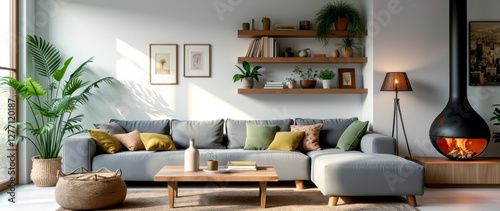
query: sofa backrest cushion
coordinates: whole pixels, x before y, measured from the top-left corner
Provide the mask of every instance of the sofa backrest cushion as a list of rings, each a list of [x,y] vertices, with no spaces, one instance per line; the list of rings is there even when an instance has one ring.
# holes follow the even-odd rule
[[[170,135],[170,120],[166,119],[162,120],[133,120],[129,121],[127,120],[123,120],[111,119],[110,122],[115,122],[121,126],[128,133],[133,131],[136,129],[140,131],[140,132],[149,133],[157,133],[166,135]]]
[[[226,133],[228,140],[227,148],[232,149],[239,149],[244,148],[247,133],[246,128],[246,123],[249,123],[257,125],[277,125],[277,131],[290,131],[290,127],[293,123],[293,119],[270,120],[240,120],[226,119]]]
[[[295,119],[296,125],[312,125],[316,124],[323,123],[323,127],[319,135],[319,144],[321,148],[335,148],[339,139],[343,133],[349,126],[350,124],[359,119],[356,117],[345,119],[305,119],[299,118]]]
[[[222,119],[213,120],[205,121],[193,121],[172,119],[172,137],[174,144],[177,149],[184,149],[189,147],[189,139],[194,137],[196,148],[201,149],[225,149],[226,147],[222,144],[223,140],[224,120]]]

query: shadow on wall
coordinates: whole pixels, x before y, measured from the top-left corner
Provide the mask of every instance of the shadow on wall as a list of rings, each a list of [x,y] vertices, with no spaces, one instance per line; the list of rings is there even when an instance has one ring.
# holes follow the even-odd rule
[[[160,119],[164,119],[172,117],[174,113],[169,107],[169,105],[162,96],[138,83],[130,81],[120,81],[94,94],[99,95],[99,99],[95,98],[97,103],[89,103],[89,109],[97,112],[91,112],[93,115],[88,115],[89,119],[97,120],[102,123],[107,122],[111,119],[138,120]]]

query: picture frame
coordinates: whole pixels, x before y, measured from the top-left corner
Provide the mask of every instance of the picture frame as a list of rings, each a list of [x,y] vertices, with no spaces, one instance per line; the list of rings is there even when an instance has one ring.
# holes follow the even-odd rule
[[[178,56],[177,52],[178,44],[150,44],[149,48],[150,70],[150,85],[178,85]]]
[[[184,44],[184,77],[188,78],[191,77],[211,77],[211,44]]]
[[[342,89],[354,89],[356,88],[355,69],[353,68],[339,68],[338,72],[339,78],[339,88]]]
[[[469,86],[500,86],[500,73],[498,70],[498,62],[496,58],[498,51],[494,41],[500,39],[500,31],[497,30],[500,28],[500,21],[470,21],[469,26]]]

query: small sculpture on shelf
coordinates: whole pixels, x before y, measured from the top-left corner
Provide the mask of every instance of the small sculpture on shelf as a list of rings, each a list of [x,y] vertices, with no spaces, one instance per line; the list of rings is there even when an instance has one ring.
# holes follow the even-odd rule
[[[309,55],[307,51],[311,52],[309,51],[311,51],[310,48],[305,48],[307,49],[300,50],[298,53],[299,57],[308,57],[308,55]]]

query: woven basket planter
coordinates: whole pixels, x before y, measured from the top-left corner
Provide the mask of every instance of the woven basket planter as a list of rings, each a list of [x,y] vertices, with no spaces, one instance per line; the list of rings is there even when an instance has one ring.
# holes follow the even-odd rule
[[[61,170],[61,162],[62,158],[60,157],[52,159],[43,159],[39,156],[32,157],[33,165],[30,177],[33,182],[36,186],[41,187],[55,186],[58,180],[57,177],[57,172]]]
[[[90,172],[81,166],[69,174],[65,174],[60,171],[57,173],[58,177],[58,180],[55,191],[55,198],[57,203],[62,207],[66,209],[77,210],[89,210],[102,209],[120,204],[124,201],[127,193],[126,183],[121,178],[122,171],[119,168],[116,172],[112,172],[105,168],[102,168],[95,172]],[[81,173],[74,173],[78,170],[81,170]],[[108,172],[100,172],[105,170]]]

